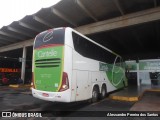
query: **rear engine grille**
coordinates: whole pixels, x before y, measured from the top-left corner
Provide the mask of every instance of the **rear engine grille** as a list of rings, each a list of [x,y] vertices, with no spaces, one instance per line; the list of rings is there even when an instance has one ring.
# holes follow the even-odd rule
[[[61,59],[59,58],[53,58],[51,59],[45,59],[35,60],[35,66],[39,68],[43,68],[54,67],[59,67],[61,62]]]

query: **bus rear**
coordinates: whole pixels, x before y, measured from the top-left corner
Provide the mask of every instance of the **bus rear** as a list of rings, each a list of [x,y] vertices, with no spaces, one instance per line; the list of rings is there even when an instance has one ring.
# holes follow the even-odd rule
[[[58,29],[53,29],[45,31],[37,35],[35,39],[33,50],[33,66],[32,70],[33,74],[32,91],[32,95],[37,98],[50,101],[70,102],[70,95],[68,75],[64,70],[63,68],[64,66],[64,48],[65,34],[65,30],[64,28],[60,28]]]

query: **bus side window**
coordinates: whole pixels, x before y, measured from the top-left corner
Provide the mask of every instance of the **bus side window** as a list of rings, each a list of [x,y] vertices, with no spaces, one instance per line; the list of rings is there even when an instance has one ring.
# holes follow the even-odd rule
[[[72,31],[72,35],[74,47],[75,51],[76,51],[83,56],[88,58],[104,62],[109,63],[113,63],[116,57],[117,56],[113,54],[97,45],[85,38],[73,32]]]

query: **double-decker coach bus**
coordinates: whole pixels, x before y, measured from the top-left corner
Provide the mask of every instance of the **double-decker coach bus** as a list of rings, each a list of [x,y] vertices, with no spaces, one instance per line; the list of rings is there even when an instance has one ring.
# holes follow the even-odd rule
[[[104,98],[107,92],[110,92],[124,87],[127,82],[125,76],[125,72],[121,56],[101,45],[81,34],[71,28],[67,27],[68,28],[57,28],[48,30],[41,33],[37,35],[34,42],[33,51],[33,66],[32,70],[33,74],[32,91],[32,95],[37,98],[49,101],[68,102],[72,102],[85,100],[90,99],[95,102],[100,98]]]

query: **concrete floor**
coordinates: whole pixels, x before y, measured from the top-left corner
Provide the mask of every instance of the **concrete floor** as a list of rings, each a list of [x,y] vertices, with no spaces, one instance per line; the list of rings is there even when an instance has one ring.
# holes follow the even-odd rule
[[[126,111],[130,109],[130,107],[134,104],[131,102],[123,102],[110,100],[109,98],[105,98],[105,99],[100,101],[96,103],[90,104],[89,102],[85,101],[81,102],[69,103],[65,103],[51,102],[42,100],[35,98],[31,95],[31,93],[30,89],[17,88],[1,87],[0,88],[0,103],[2,106],[0,107],[0,111],[17,110],[15,111],[28,110],[36,111],[47,110],[67,110],[74,111],[72,110],[93,111],[104,111],[108,110],[117,111]]]
[[[3,86],[0,86],[0,111],[20,111],[18,112],[25,111],[33,111],[38,112],[36,111],[42,112],[43,116],[48,116],[40,119],[46,119],[50,120],[51,119],[60,120],[64,119],[65,120],[69,120],[74,119],[80,120],[83,118],[79,117],[84,115],[83,120],[85,119],[90,120],[97,120],[102,119],[104,120],[108,119],[119,120],[121,119],[118,117],[102,117],[103,115],[105,116],[108,112],[113,111],[122,111],[120,112],[126,111],[130,111],[130,110],[135,103],[136,102],[117,101],[109,99],[108,97],[96,103],[88,103],[87,101],[72,103],[60,103],[45,101],[32,97],[30,89],[24,88],[11,88]],[[26,120],[30,119],[33,120],[37,118],[21,118],[21,120]],[[130,120],[135,120],[134,117],[129,117]],[[125,119],[127,120],[127,117],[123,118],[123,117],[120,118]],[[17,118],[13,118],[11,119],[17,120]],[[6,118],[1,118],[4,119]]]
[[[159,113],[160,113],[160,92],[158,91],[146,91],[137,103],[134,104],[130,110],[133,111],[153,111]]]

